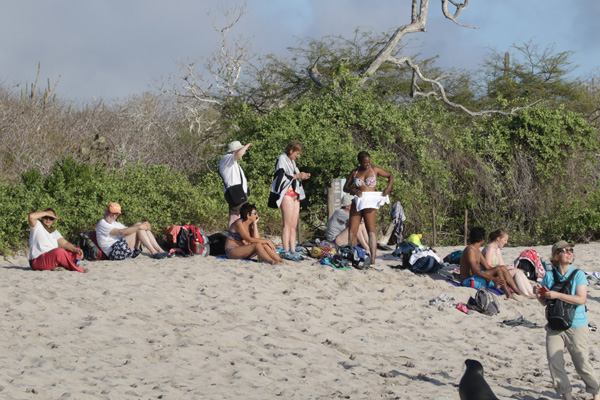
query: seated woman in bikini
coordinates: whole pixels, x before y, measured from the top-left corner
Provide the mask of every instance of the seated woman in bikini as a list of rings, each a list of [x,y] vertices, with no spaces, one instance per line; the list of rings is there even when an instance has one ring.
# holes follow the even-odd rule
[[[487,263],[493,267],[504,265],[501,249],[507,244],[509,236],[508,232],[503,229],[497,229],[489,234],[489,240],[482,253]],[[512,265],[506,265],[507,270],[513,278],[520,292],[526,297],[532,299],[536,298],[534,294],[532,286],[522,270]]]
[[[244,259],[251,258],[257,254],[259,261],[265,261],[271,264],[283,263],[283,261],[276,251],[274,244],[269,240],[261,238],[257,228],[256,223],[259,219],[254,204],[247,203],[241,206],[240,213],[241,217],[232,223],[229,228],[227,240],[225,244],[227,258],[232,259]]]

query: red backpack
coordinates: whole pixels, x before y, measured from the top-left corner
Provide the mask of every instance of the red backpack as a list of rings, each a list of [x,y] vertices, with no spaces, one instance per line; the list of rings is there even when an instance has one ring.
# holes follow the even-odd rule
[[[542,262],[538,252],[532,249],[528,249],[523,251],[515,261],[514,264],[517,268],[522,269],[528,279],[536,281],[541,282],[546,273],[546,265]]]
[[[198,226],[190,225],[172,225],[167,228],[167,244],[171,249],[175,248],[179,249],[187,256],[194,255],[207,256],[210,252],[210,248],[208,238],[204,232]]]

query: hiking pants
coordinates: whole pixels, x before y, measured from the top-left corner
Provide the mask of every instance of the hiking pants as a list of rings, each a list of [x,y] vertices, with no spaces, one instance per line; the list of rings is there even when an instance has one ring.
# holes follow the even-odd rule
[[[582,379],[586,386],[586,392],[596,394],[600,392],[600,385],[592,365],[589,359],[588,342],[588,326],[581,326],[583,327],[572,328],[562,331],[556,331],[546,327],[546,343],[547,357],[554,388],[558,394],[562,395],[573,391],[565,369],[564,350],[566,348],[570,354],[572,361],[577,372]]]

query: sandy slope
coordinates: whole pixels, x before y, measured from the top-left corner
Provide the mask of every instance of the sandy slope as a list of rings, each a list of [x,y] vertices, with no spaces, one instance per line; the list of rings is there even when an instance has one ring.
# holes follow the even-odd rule
[[[293,262],[280,266],[197,257],[153,260],[145,254],[132,261],[86,263],[89,273],[31,271],[24,257],[0,261],[0,312],[0,399],[220,399],[231,398],[258,399],[277,398],[316,399],[458,399],[457,386],[464,371],[464,359],[477,358],[485,365],[487,380],[500,398],[529,399],[555,398],[545,360],[544,334],[543,328],[509,327],[501,322],[521,315],[540,325],[544,324],[543,308],[534,300],[511,301],[501,298],[501,312],[498,316],[467,315],[451,307],[430,306],[428,301],[444,293],[463,303],[474,293],[473,289],[452,287],[439,276],[420,276],[393,268],[400,262],[380,260],[374,269],[339,271],[309,261]],[[597,261],[600,243],[576,246],[576,266],[588,271],[600,271]],[[600,323],[599,289],[591,285],[588,300],[590,322]],[[600,333],[590,333],[592,357],[599,371],[597,344]],[[513,260],[524,248],[505,248],[504,260]],[[546,260],[550,246],[535,247]],[[438,248],[438,253],[443,256],[460,247]],[[577,393],[583,387],[578,379],[573,379]]]

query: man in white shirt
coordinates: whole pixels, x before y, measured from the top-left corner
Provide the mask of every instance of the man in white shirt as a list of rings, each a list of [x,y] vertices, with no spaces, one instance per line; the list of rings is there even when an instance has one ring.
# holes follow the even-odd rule
[[[137,257],[142,251],[142,244],[150,251],[152,258],[159,259],[163,259],[169,255],[158,244],[151,231],[151,227],[149,222],[139,222],[130,227],[127,227],[116,221],[121,213],[121,206],[117,203],[111,203],[106,207],[104,218],[97,224],[96,233],[98,244],[102,251],[112,260],[120,260]]]
[[[46,210],[29,214],[28,219],[30,227],[29,245],[30,249],[29,258],[29,263],[33,270],[53,270],[59,267],[74,271],[84,272],[79,263],[83,256],[83,251],[66,240],[52,225],[57,218],[55,211],[51,208],[47,208]]]
[[[241,167],[237,161],[242,158],[245,153],[252,144],[250,143],[243,145],[238,141],[233,141],[228,144],[228,153],[221,158],[219,168],[219,173],[224,182],[224,192],[225,198],[229,205],[229,218],[228,227],[236,220],[240,218],[240,207],[244,204],[248,202],[247,197],[249,193],[246,177]],[[242,185],[243,192],[246,194],[246,200],[240,202],[239,199],[232,199],[230,193],[229,188],[237,185]]]

